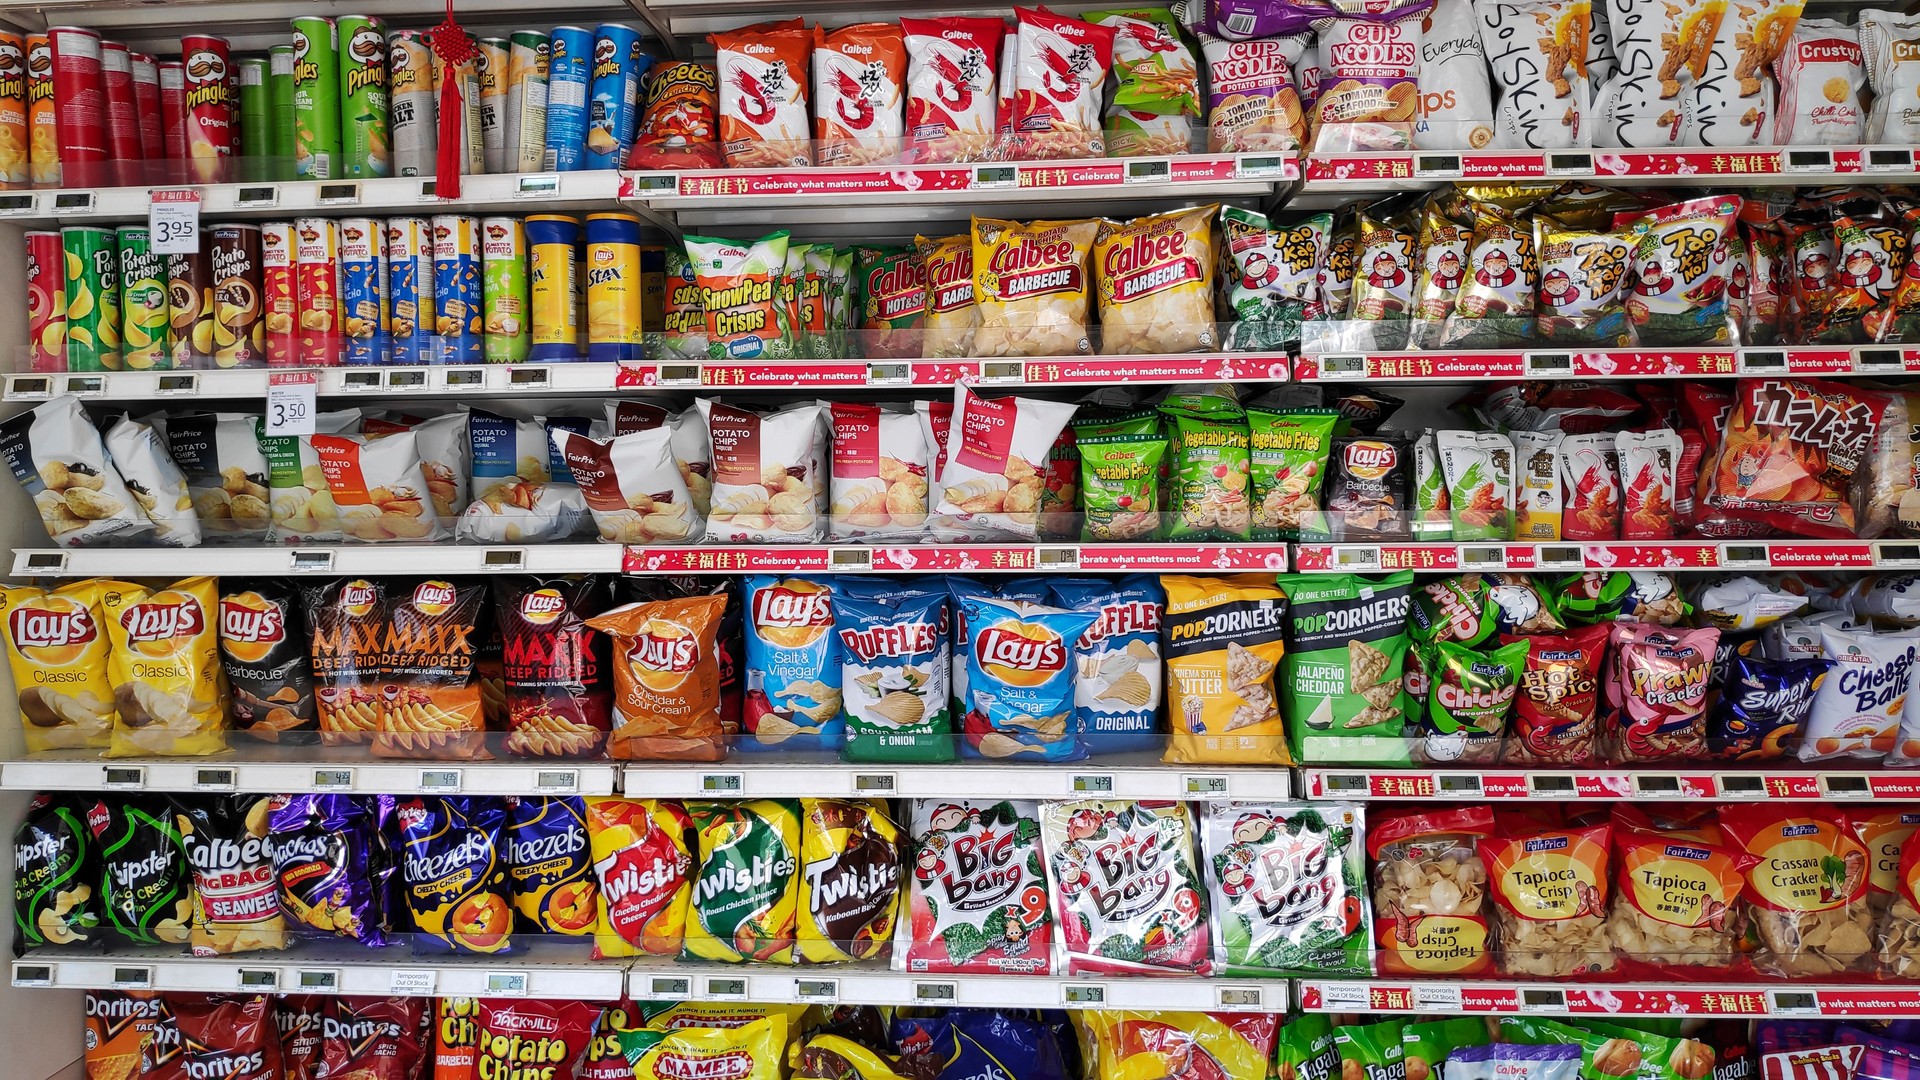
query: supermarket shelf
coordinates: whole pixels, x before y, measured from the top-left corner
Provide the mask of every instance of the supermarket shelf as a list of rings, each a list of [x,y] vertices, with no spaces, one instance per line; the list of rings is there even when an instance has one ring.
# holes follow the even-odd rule
[[[1416,188],[1447,181],[1554,180],[1579,179],[1678,186],[1695,185],[1812,185],[1839,179],[1858,182],[1867,176],[1893,183],[1911,179],[1917,170],[1914,148],[1902,146],[1850,147],[1758,147],[1735,149],[1695,148],[1674,151],[1598,148],[1561,151],[1440,151],[1333,153],[1309,155],[1304,165],[1303,193],[1345,195]]]
[[[1920,567],[1920,544],[1909,542],[1832,541],[1653,541],[1585,543],[1573,541],[1540,544],[1480,543],[1334,544],[1306,543],[1295,546],[1294,569],[1303,572],[1344,572],[1394,570],[1449,572],[1468,570],[1560,571],[1640,569],[1689,570],[1826,570]]]
[[[1550,985],[1541,983],[1301,980],[1297,989],[1302,1011],[1490,1015],[1794,1017],[1825,1017],[1867,1019],[1920,1016],[1920,986],[1824,986],[1801,984],[1648,984],[1557,981]]]
[[[880,798],[1069,798],[1094,796],[1120,798],[1194,799],[1204,798],[1285,799],[1292,789],[1289,770],[1165,765],[1157,753],[1120,755],[1060,764],[1005,765],[981,760],[939,764],[847,764],[822,755],[737,753],[727,763],[695,766],[652,764],[626,767],[621,790],[637,798],[783,798],[849,796]]]
[[[1023,544],[879,546],[734,546],[628,547],[625,572],[681,574],[766,572],[777,573],[870,572],[880,573],[1077,571],[1086,572],[1182,572],[1285,571],[1288,545],[1280,543],[1237,544],[1232,547],[1202,544],[1168,543],[1160,544]]]
[[[1285,1012],[1290,998],[1287,981],[1229,981],[1194,978],[1151,979],[1020,975],[912,975],[866,964],[817,968],[800,973],[791,968],[704,965],[699,967],[643,962],[633,966],[629,990],[636,1000],[750,1001],[760,1003],[986,1006],[1009,1008],[1082,1008],[1265,1012]]]
[[[620,173],[607,171],[464,176],[459,200],[442,200],[434,194],[435,180],[418,178],[240,183],[200,185],[202,220],[210,222],[236,218],[280,218],[302,214],[332,215],[470,213],[474,212],[535,213],[577,209],[619,210]],[[143,221],[149,217],[151,187],[115,187],[0,193],[0,221],[32,225],[78,225],[98,222]]]
[[[322,396],[446,396],[462,398],[485,394],[600,394],[620,388],[645,388],[652,368],[621,363],[571,363],[491,365],[325,367],[313,369],[319,377],[316,393]],[[145,401],[176,399],[265,398],[270,368],[194,371],[126,371],[91,373],[6,375],[0,400],[32,403],[61,393],[101,401]],[[274,368],[273,373],[295,369]]]
[[[1294,365],[1293,379],[1305,382],[1334,382],[1368,379],[1415,383],[1422,382],[1450,383],[1465,379],[1491,378],[1519,380],[1638,378],[1695,378],[1705,376],[1730,376],[1744,372],[1735,349],[1566,351],[1535,350],[1450,352],[1441,351],[1329,352],[1301,356]],[[1851,350],[1836,350],[1847,357],[1850,371]]]
[[[86,577],[108,575],[120,577],[311,573],[379,575],[450,574],[491,572],[566,573],[612,573],[621,570],[621,547],[597,544],[548,544],[517,547],[438,545],[369,544],[357,546],[291,548],[248,547],[45,549],[15,549],[12,573],[17,577]]]
[[[294,746],[279,751],[283,760],[246,760],[261,757],[264,749],[250,746],[237,755],[192,759],[103,760],[97,751],[65,752],[0,763],[0,789],[109,791],[301,793],[312,792],[373,793],[604,795],[613,793],[618,768],[612,763],[503,761],[402,762],[371,759],[365,746],[345,750]]]
[[[1485,800],[1564,799],[1581,800],[1653,799],[1776,800],[1904,800],[1920,798],[1920,771],[1820,771],[1795,768],[1797,762],[1779,762],[1779,768],[1745,767],[1727,762],[1718,772],[1712,763],[1696,763],[1684,771],[1599,766],[1580,768],[1506,769],[1345,768],[1308,766],[1300,771],[1305,798],[1338,800],[1415,798]]]
[[[175,947],[125,948],[95,954],[36,948],[11,965],[12,986],[64,989],[144,989],[192,992],[311,992],[387,996],[497,996],[614,1001],[625,991],[625,964],[591,961],[588,940],[526,942],[516,939],[515,952],[507,955],[449,957],[409,955],[406,944],[373,951],[347,945],[303,946],[287,952],[256,952],[210,958],[191,958]]]

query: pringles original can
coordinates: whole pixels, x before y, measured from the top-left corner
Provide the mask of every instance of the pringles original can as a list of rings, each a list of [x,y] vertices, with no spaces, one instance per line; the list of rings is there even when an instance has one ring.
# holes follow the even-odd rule
[[[293,77],[296,65],[293,45],[282,45],[271,48],[268,59],[269,103],[272,119],[272,135],[267,176],[278,181],[295,179],[295,154],[296,132]]]
[[[145,181],[144,164],[140,150],[137,113],[132,78],[130,50],[123,44],[106,40],[102,45],[102,74],[107,106],[106,111],[107,142],[111,171],[116,183],[127,187]]]
[[[169,183],[184,183],[187,176],[187,118],[184,62],[172,61],[159,64],[159,72],[162,126],[163,163],[161,171]]]
[[[640,256],[641,222],[637,215],[622,213],[589,214],[586,225],[586,247],[588,360],[603,362],[637,360],[642,356],[643,326]]]
[[[550,51],[549,34],[536,31],[515,31],[510,38],[509,69],[505,123],[508,171],[518,173],[539,172],[544,164]]]
[[[66,262],[61,234],[53,231],[35,231],[26,234],[26,279],[28,295],[28,327],[30,351],[30,370],[35,373],[55,373],[66,371]]]
[[[213,366],[214,336],[214,281],[209,237],[203,228],[199,240],[199,250],[192,253],[177,253],[166,256],[168,269],[169,310],[174,367],[181,369],[205,369]]]
[[[531,344],[530,307],[526,235],[522,220],[511,217],[486,217],[481,223],[483,250],[483,356],[488,363],[518,363],[528,359]]]
[[[238,154],[242,179],[253,181],[274,179],[271,167],[275,129],[272,119],[269,61],[266,57],[248,57],[237,61],[240,75],[238,110],[241,120]]]
[[[531,336],[530,359],[568,361],[582,359],[579,311],[581,292],[577,254],[583,237],[579,219],[563,215],[532,215],[524,221],[530,256],[529,280]]]
[[[510,72],[510,46],[506,38],[480,38],[475,63],[480,86],[481,128],[484,167],[488,173],[507,173],[506,112],[507,83]]]
[[[434,309],[438,362],[452,364],[481,362],[484,357],[482,342],[482,253],[478,218],[462,215],[437,215],[432,220],[434,251]]]
[[[61,183],[70,187],[102,187],[111,182],[106,124],[107,103],[102,58],[102,40],[96,32],[79,27],[55,27],[48,30],[53,64],[53,83]]]
[[[354,217],[339,220],[341,281],[340,298],[341,321],[344,333],[344,363],[351,365],[375,365],[388,363],[388,295],[389,275],[383,223],[374,219]]]
[[[77,372],[100,372],[120,369],[120,297],[116,232],[109,228],[83,226],[64,228],[61,232],[66,280],[66,370]]]
[[[424,35],[416,31],[398,31],[391,36],[389,43],[391,94],[391,134],[395,175],[405,177],[433,176],[436,170],[437,136],[437,105],[433,57]]]
[[[299,333],[296,353],[299,363],[306,366],[338,366],[341,358],[339,291],[340,270],[338,222],[327,218],[302,217],[294,221],[295,296]]]
[[[163,370],[173,367],[169,346],[170,328],[167,257],[152,252],[148,227],[143,225],[122,225],[117,230],[118,261],[122,297],[121,332],[124,367],[129,370]]]
[[[296,266],[295,262],[296,242],[293,222],[272,222],[261,226],[262,257],[261,292],[263,309],[264,347],[269,366],[292,366],[299,363],[299,312],[297,304]]]
[[[231,61],[227,39],[208,35],[186,35],[181,38],[186,85],[186,135],[190,177],[194,183],[220,183],[228,180],[227,167],[234,150],[233,84],[229,77]]]
[[[131,62],[136,114],[142,155],[147,164],[145,171],[150,180],[164,177],[163,163],[165,159],[157,61],[150,54],[132,53]]]
[[[61,181],[60,143],[55,90],[54,65],[49,35],[32,34],[27,37],[28,140],[31,181],[35,186],[58,186]]]
[[[433,341],[435,323],[434,290],[435,279],[432,224],[423,218],[391,218],[386,221],[386,244],[389,272],[389,322],[392,362],[397,365],[426,365],[438,361]]]
[[[595,38],[591,32],[579,27],[562,26],[551,33],[544,169],[551,171],[576,171],[585,167],[588,106]]]
[[[25,187],[31,182],[30,137],[28,118],[27,58],[25,40],[18,34],[0,32],[0,182],[9,187]]]
[[[596,32],[586,144],[586,169],[610,169],[622,166],[634,137],[643,79],[652,59],[641,51],[639,31],[623,24],[602,24]]]
[[[252,224],[222,224],[209,229],[206,240],[211,242],[214,285],[214,363],[217,368],[258,368],[267,363],[263,314],[263,228]]]
[[[354,179],[392,176],[392,162],[389,133],[389,92],[387,35],[385,22],[368,16],[342,16],[338,21],[339,57],[341,84],[343,176]]]
[[[331,19],[310,16],[293,18],[295,58],[294,76],[295,164],[298,179],[335,179],[342,151],[339,63],[336,27]]]

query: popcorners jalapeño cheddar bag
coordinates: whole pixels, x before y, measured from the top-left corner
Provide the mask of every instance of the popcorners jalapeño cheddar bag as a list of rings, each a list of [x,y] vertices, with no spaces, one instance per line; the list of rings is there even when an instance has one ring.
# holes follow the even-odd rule
[[[1291,736],[1302,760],[1362,760],[1403,763],[1407,760],[1406,743],[1401,739],[1403,668],[1409,642],[1407,629],[1413,574],[1407,571],[1372,580],[1352,575],[1283,575],[1278,581],[1291,600],[1286,623],[1286,658],[1279,683],[1290,696],[1287,714],[1294,721]]]
[[[1274,691],[1274,673],[1284,650],[1286,595],[1263,575],[1212,578],[1175,575],[1161,578],[1168,598],[1161,626],[1173,736],[1165,760],[1180,764],[1292,764]]]

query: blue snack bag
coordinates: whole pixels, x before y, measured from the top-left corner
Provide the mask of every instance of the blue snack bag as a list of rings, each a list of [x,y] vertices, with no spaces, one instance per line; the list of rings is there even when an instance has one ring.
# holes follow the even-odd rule
[[[841,648],[842,715],[845,727],[844,758],[854,762],[954,760],[948,680],[951,672],[946,591],[901,591],[884,600],[843,592],[834,599],[835,632]]]
[[[1083,758],[1087,751],[1076,733],[1074,699],[1074,645],[1094,623],[1098,613],[1069,611],[1023,600],[969,596],[960,601],[968,636],[963,640],[968,666],[968,702],[963,724],[963,756],[1002,759],[1030,756],[1047,762]]]
[[[833,585],[818,579],[749,574],[745,582],[744,617],[746,688],[739,748],[750,751],[765,750],[831,751],[839,749],[843,737],[840,647],[835,628]]]
[[[1708,721],[1707,738],[1713,757],[1736,760],[1765,760],[1785,758],[1794,751],[1818,690],[1833,663],[1825,658],[1779,661],[1737,652],[1726,659],[1725,681]]]
[[[1054,583],[1051,601],[1064,609],[1094,613],[1096,620],[1074,645],[1076,725],[1089,754],[1160,750],[1163,744],[1157,730],[1164,689],[1158,632],[1166,594],[1153,575],[1133,575],[1116,582],[1067,578]]]

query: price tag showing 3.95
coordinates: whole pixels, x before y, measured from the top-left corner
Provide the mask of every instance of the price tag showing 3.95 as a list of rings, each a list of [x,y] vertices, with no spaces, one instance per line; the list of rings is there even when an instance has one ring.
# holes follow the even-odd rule
[[[269,436],[298,436],[315,434],[315,419],[318,372],[306,370],[270,372],[267,392],[265,434]]]
[[[201,193],[194,189],[157,189],[151,192],[149,226],[151,252],[155,254],[193,254],[200,250],[199,226]]]

